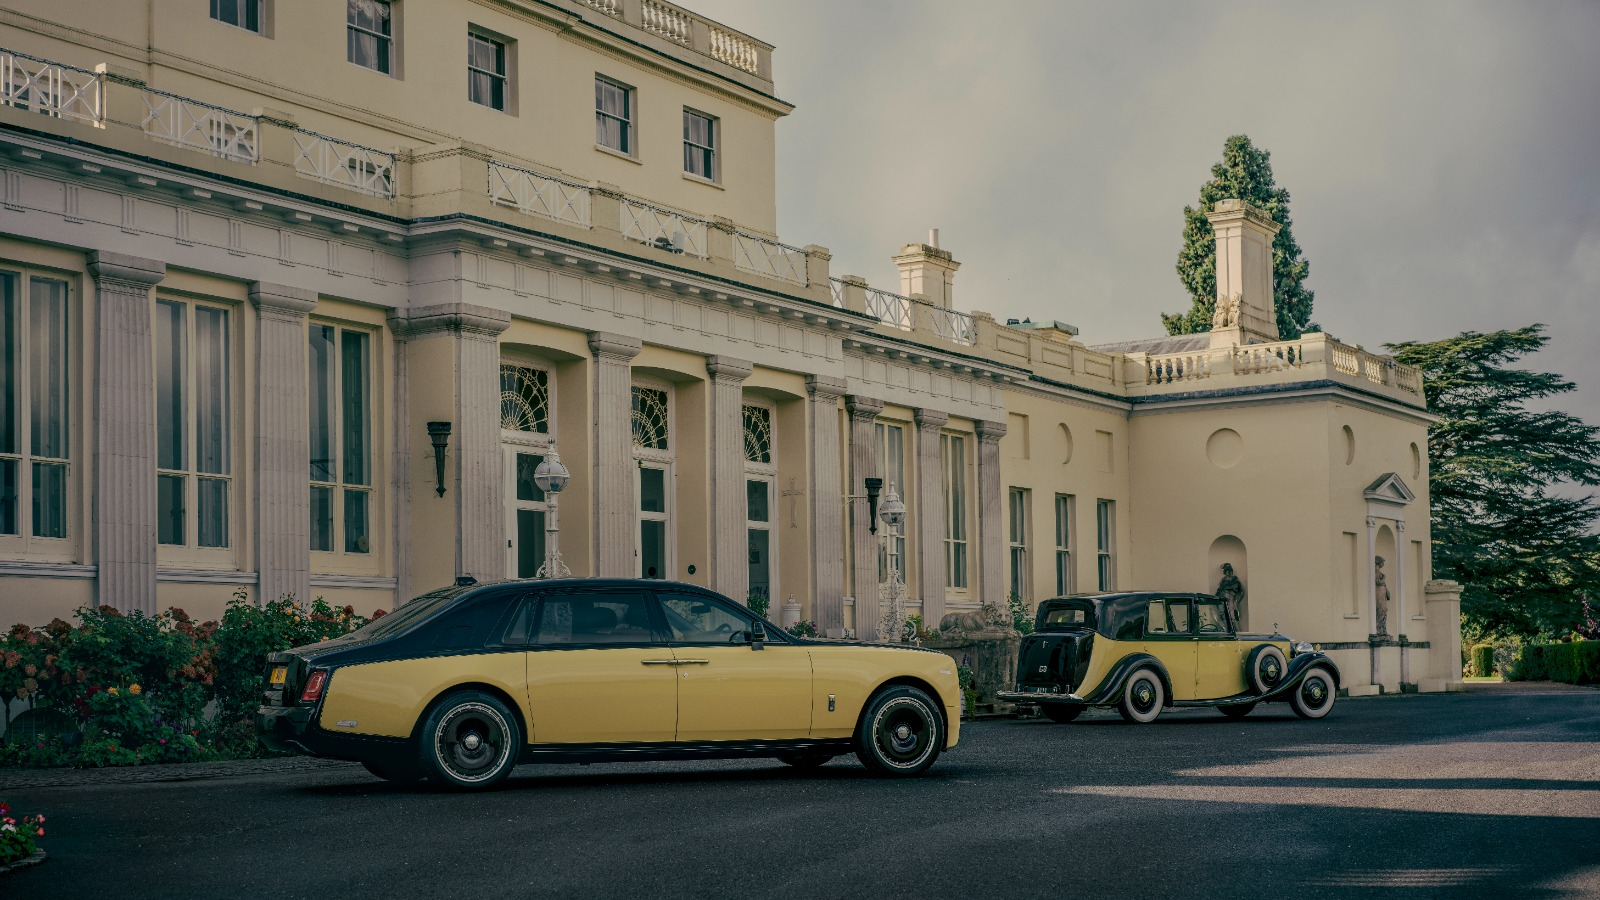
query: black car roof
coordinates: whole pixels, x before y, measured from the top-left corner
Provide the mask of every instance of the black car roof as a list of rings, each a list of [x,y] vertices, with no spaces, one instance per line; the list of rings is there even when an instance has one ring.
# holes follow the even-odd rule
[[[481,590],[496,590],[516,585],[546,589],[574,588],[601,589],[628,587],[651,590],[672,589],[670,590],[687,589],[709,593],[713,593],[703,586],[690,583],[660,579],[607,577],[603,578],[579,577],[557,579],[506,579],[481,582],[473,586],[466,592],[475,595]]]

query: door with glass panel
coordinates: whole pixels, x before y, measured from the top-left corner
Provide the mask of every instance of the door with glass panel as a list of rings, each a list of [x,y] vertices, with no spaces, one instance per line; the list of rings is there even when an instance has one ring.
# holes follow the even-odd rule
[[[637,469],[636,489],[639,500],[637,544],[638,570],[639,577],[662,579],[671,577],[671,567],[669,490],[671,482],[670,466],[662,463],[640,462]]]
[[[539,489],[534,479],[535,470],[544,458],[541,448],[507,444],[504,449],[504,481],[510,487],[506,515],[507,539],[506,543],[507,575],[516,578],[535,578],[545,560],[546,517],[548,513],[545,493]]]
[[[773,478],[763,476],[747,476],[746,483],[747,488],[748,592],[751,597],[759,596],[771,598],[775,574],[771,520],[773,488]]]

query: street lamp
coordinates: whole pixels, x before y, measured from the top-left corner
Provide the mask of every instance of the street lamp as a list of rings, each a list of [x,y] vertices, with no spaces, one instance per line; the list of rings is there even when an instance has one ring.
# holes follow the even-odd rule
[[[558,548],[557,499],[559,494],[569,484],[570,472],[560,461],[558,451],[552,446],[534,472],[534,480],[537,487],[546,494],[546,545],[545,562],[535,574],[535,579],[571,577],[571,571],[562,560]]]
[[[894,551],[899,527],[905,520],[906,506],[899,496],[895,484],[891,481],[884,500],[878,507],[878,516],[887,527],[884,538],[887,542],[885,555],[888,563],[887,580],[879,585],[881,615],[878,632],[880,641],[891,642],[901,638],[906,620],[905,605],[907,590],[899,569],[899,561]]]

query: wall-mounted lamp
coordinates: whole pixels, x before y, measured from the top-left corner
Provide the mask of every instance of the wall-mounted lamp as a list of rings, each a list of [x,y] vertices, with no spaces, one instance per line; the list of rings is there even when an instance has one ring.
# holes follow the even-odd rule
[[[447,421],[427,422],[427,430],[432,444],[436,466],[437,489],[437,495],[442,497],[446,493],[445,480],[445,456],[449,438],[452,431],[452,424]]]
[[[869,508],[868,518],[869,526],[869,532],[875,535],[878,515],[878,498],[883,485],[883,478],[867,477],[864,481]]]

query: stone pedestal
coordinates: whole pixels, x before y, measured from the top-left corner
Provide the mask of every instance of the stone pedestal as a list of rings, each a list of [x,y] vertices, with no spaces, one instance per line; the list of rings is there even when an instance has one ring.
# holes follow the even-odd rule
[[[1008,712],[1015,708],[1012,704],[996,702],[995,693],[1015,683],[1021,636],[1015,629],[1003,627],[992,627],[974,631],[952,631],[922,642],[923,647],[940,651],[951,657],[958,664],[971,668],[977,683],[977,706],[987,706],[990,712]]]

